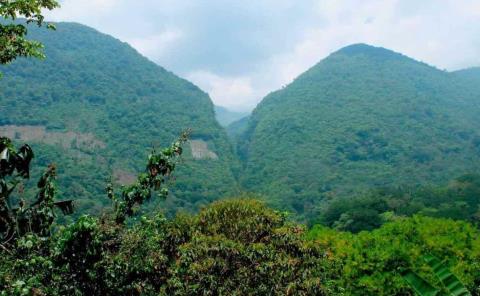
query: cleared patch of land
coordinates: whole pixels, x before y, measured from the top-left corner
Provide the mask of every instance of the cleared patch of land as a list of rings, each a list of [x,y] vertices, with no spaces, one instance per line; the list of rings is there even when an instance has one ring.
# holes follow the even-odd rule
[[[208,143],[203,140],[190,140],[190,144],[192,155],[194,159],[211,159],[216,160],[218,159],[218,155],[214,152],[208,149]]]
[[[106,148],[106,145],[102,140],[96,139],[94,135],[90,133],[81,133],[70,131],[64,132],[48,131],[45,126],[33,126],[27,125],[23,126],[13,125],[6,125],[4,126],[0,126],[0,136],[8,137],[19,141],[31,143],[38,142],[62,147],[66,149],[77,149],[83,151],[92,152],[96,150]]]

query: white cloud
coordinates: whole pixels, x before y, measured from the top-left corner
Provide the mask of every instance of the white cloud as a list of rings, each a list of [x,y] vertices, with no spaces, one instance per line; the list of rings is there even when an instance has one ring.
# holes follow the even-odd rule
[[[149,57],[154,60],[163,55],[167,51],[172,49],[176,42],[180,40],[183,35],[182,31],[175,29],[166,29],[168,30],[159,33],[140,38],[136,37],[137,38],[127,39],[126,41],[138,50],[142,54]]]
[[[49,13],[48,11],[47,16],[54,21],[60,21],[76,19],[84,19],[89,18],[94,15],[98,15],[106,13],[116,5],[117,5],[122,1],[118,0],[90,0],[86,1],[78,0],[65,0],[61,1],[60,0],[61,8]],[[87,15],[86,12],[90,12]]]
[[[188,79],[209,93],[215,104],[238,110],[248,110],[254,107],[256,100],[251,98],[255,96],[255,91],[252,86],[252,83],[249,77],[222,77],[210,72],[202,71],[196,71],[187,75],[187,79]]]

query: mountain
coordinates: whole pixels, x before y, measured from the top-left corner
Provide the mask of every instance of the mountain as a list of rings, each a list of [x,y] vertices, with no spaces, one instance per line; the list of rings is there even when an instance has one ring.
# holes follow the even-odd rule
[[[60,189],[63,197],[75,198],[81,211],[98,212],[103,206],[111,204],[104,194],[107,179],[110,175],[119,183],[125,184],[133,181],[135,174],[144,169],[149,148],[169,145],[184,129],[192,128],[193,132],[182,163],[178,168],[172,196],[160,207],[191,209],[236,191],[237,186],[233,174],[234,154],[225,132],[215,120],[214,107],[208,95],[191,83],[176,76],[142,56],[127,44],[85,26],[72,23],[58,23],[56,32],[29,27],[29,37],[45,44],[47,59],[43,61],[21,59],[10,65],[1,67],[4,76],[0,81],[0,135],[10,136],[19,144],[24,142],[31,143],[36,154],[36,167],[43,167],[54,161],[59,169]]]
[[[306,217],[312,214],[323,199],[351,195],[353,191],[361,191],[376,187],[439,183],[478,169],[480,165],[480,89],[465,75],[445,72],[392,51],[363,44],[356,44],[337,51],[301,75],[286,87],[268,95],[252,113],[238,149],[244,165],[241,183],[246,190],[260,192],[269,197],[272,204],[298,213]]]
[[[249,115],[248,114],[247,112],[237,112],[233,111],[221,106],[215,106],[215,113],[217,121],[219,122],[221,126],[226,127],[227,127],[232,123],[241,119]]]

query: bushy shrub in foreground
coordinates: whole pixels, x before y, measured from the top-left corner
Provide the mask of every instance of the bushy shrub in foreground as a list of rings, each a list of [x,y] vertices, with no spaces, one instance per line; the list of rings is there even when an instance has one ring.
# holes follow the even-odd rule
[[[142,218],[138,224],[130,228],[119,227],[111,218],[96,219],[86,216],[60,231],[53,238],[40,242],[24,243],[25,239],[20,240],[16,249],[5,255],[0,266],[0,287],[2,295],[323,295],[328,293],[327,266],[323,251],[315,243],[303,240],[304,228],[298,225],[288,223],[282,215],[265,207],[260,202],[246,199],[217,202],[206,208],[197,216],[180,215],[170,221],[162,217]]]

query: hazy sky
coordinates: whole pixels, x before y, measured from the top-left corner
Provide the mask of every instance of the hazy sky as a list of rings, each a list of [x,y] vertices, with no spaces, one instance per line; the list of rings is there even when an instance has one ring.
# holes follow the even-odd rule
[[[48,19],[56,21],[74,21],[88,25],[129,43],[140,52],[162,66],[193,82],[209,93],[216,104],[239,110],[250,110],[267,94],[286,84],[333,51],[350,44],[360,42],[389,48],[443,69],[453,70],[471,66],[480,66],[480,0],[241,0],[62,0],[62,8],[48,15]]]

